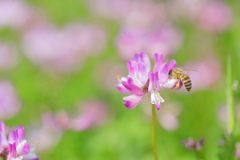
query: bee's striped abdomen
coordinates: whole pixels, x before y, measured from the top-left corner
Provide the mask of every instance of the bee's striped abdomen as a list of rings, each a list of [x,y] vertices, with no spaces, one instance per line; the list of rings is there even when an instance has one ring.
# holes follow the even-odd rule
[[[184,75],[183,74],[182,78],[181,78],[184,85],[188,92],[189,91],[190,91],[192,87],[191,79],[188,77],[190,76]]]

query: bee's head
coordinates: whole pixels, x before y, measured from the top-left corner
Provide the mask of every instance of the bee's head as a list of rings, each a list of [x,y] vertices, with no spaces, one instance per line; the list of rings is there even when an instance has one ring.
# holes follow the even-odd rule
[[[168,74],[170,76],[172,73],[172,69],[171,69]]]

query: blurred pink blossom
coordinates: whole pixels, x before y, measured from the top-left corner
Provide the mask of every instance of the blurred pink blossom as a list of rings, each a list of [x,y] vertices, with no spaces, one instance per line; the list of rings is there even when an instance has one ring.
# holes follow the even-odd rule
[[[175,19],[184,18],[190,20],[194,19],[197,12],[204,2],[210,1],[208,0],[176,0],[172,1],[168,1],[167,5],[170,13],[171,16],[172,14]]]
[[[161,108],[161,112],[158,112],[158,120],[162,127],[167,130],[172,131],[176,130],[177,128],[178,130],[179,124],[179,118],[178,118],[181,113],[181,109],[179,104],[177,102],[174,102],[167,104],[163,107]]]
[[[15,48],[9,44],[1,42],[0,43],[0,70],[8,70],[14,67],[15,66],[16,66],[18,59]]]
[[[14,88],[14,87],[9,81],[1,80],[0,83],[0,111],[1,109],[0,115],[0,119],[9,119],[16,115],[19,111],[21,107],[21,104],[18,96]]]
[[[208,2],[204,3],[198,11],[197,15],[196,20],[200,28],[207,31],[212,32],[220,32],[225,30],[230,26],[232,19],[232,14],[231,10],[227,4],[222,1],[211,1],[213,2]]]
[[[129,6],[132,0],[120,0],[122,1],[116,0],[92,0],[88,2],[91,10],[95,15],[99,15],[110,19],[118,19],[118,20],[122,18],[123,17],[123,13],[127,12]]]
[[[226,104],[219,106],[218,111],[217,109],[217,114],[220,121],[225,125],[228,123],[228,109]],[[235,108],[236,120],[238,122],[240,122],[240,104],[239,102],[235,104]]]
[[[31,16],[31,10],[29,6],[22,0],[0,0],[0,28],[5,27],[21,28],[22,27],[27,23]]]
[[[162,127],[167,130],[170,131],[174,131],[178,129],[179,125],[179,117],[182,111],[180,104],[176,102],[172,102],[170,103],[163,106],[165,107],[161,107],[161,111],[159,112],[157,112],[157,119],[161,126]],[[146,115],[150,117],[151,115],[151,110],[147,109],[149,108],[144,108],[144,113],[145,111]],[[144,99],[144,105],[149,105],[148,102],[149,101],[148,99]]]
[[[112,90],[116,91],[115,86],[116,88],[116,84],[118,81],[117,77],[122,75],[126,75],[127,73],[125,69],[125,65],[122,65],[122,63],[119,63],[115,61],[111,60],[112,61],[106,60],[108,61],[102,61],[96,68],[95,66],[94,74],[93,74],[95,79],[99,79],[96,82],[102,90]]]
[[[77,131],[82,131],[91,128],[96,127],[103,124],[107,120],[109,111],[105,103],[101,101],[92,101],[88,100],[90,101],[86,101],[82,104],[80,106],[78,115],[74,118],[71,119],[69,129]]]
[[[50,69],[61,73],[65,73],[75,71],[79,67],[81,63],[85,58],[90,53],[94,55],[101,52],[105,44],[106,40],[105,32],[100,28],[98,26],[82,24],[73,23],[68,25],[61,29],[57,29],[57,28],[51,25],[44,25],[36,27],[32,29],[25,33],[23,40],[23,44],[26,54],[29,58],[31,60],[45,69]],[[93,43],[97,39],[99,43]]]
[[[189,77],[191,78],[192,82],[192,89],[191,91],[203,90],[208,88],[212,85],[214,84],[221,78],[222,74],[221,74],[222,72],[219,60],[215,57],[205,57],[205,58],[196,62],[190,62],[184,65],[183,69],[187,69],[198,70],[196,71],[189,72]]]
[[[150,28],[151,27],[156,25],[154,24],[158,24],[165,21],[165,17],[166,15],[165,11],[166,9],[163,3],[158,3],[154,1],[148,0],[142,0],[138,1],[131,1],[129,4],[127,12],[123,12],[122,23],[127,26],[144,27]]]
[[[162,54],[165,56],[169,56],[175,52],[181,45],[183,39],[181,34],[180,31],[173,27],[168,25],[164,26],[162,26],[158,28],[151,31],[146,30],[137,28],[128,28],[124,29],[121,31],[116,39],[116,45],[118,50],[120,54],[123,59],[129,59],[136,53],[142,52],[153,53],[151,54],[158,53]]]
[[[235,158],[238,158],[236,159],[240,158],[240,142],[237,142],[235,145],[236,150],[235,151]]]
[[[202,138],[199,140],[194,140],[193,138],[189,138],[186,140],[182,140],[182,143],[187,149],[192,150],[201,150],[206,140],[203,138]]]
[[[181,46],[183,39],[181,32],[178,29],[171,26],[162,26],[162,27],[152,32],[148,35],[147,40],[146,48],[147,52],[152,53],[161,53],[165,55],[165,56],[169,56],[172,54]]]
[[[96,15],[100,15],[106,18],[110,19],[117,20],[124,24],[124,25],[131,26],[151,27],[154,24],[164,21],[165,17],[165,7],[162,3],[158,3],[154,1],[150,0],[141,0],[137,1],[133,0],[120,0],[122,1],[116,0],[93,0],[89,2],[91,10]]]
[[[184,18],[189,20],[202,30],[215,33],[216,32],[221,32],[226,30],[231,24],[233,16],[230,7],[224,1],[220,0],[176,0],[169,3],[168,3],[170,11],[174,16],[177,20],[179,17]]]
[[[130,29],[124,29],[121,31],[120,32],[116,40],[116,45],[121,57],[126,60],[132,58],[135,53],[139,53],[143,51],[146,43],[146,38],[148,33],[144,30],[140,29],[128,28]]]
[[[54,147],[54,146],[58,144],[62,137],[64,129],[68,126],[68,117],[66,113],[67,112],[61,111],[56,114],[56,115],[52,113],[48,112],[44,113],[42,117],[42,124],[37,126],[32,126],[34,127],[30,128],[28,134],[27,134],[30,144],[34,144],[36,143],[38,144],[36,152],[42,152],[47,151]]]

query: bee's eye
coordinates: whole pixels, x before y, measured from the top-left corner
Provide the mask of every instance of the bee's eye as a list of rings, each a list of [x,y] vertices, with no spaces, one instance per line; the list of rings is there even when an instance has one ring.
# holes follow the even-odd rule
[[[170,70],[168,74],[169,75],[171,75],[172,74],[172,70]]]

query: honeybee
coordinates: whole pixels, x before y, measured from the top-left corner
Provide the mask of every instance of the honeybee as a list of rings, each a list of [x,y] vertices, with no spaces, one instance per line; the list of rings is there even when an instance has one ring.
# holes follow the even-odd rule
[[[191,79],[190,78],[186,73],[187,70],[185,70],[181,68],[175,68],[169,71],[169,77],[173,79],[177,79],[178,81],[178,82],[175,86],[175,88],[178,88],[179,87],[181,80],[183,84],[187,91],[190,91],[192,87]],[[194,70],[188,70],[191,71],[196,71]]]

